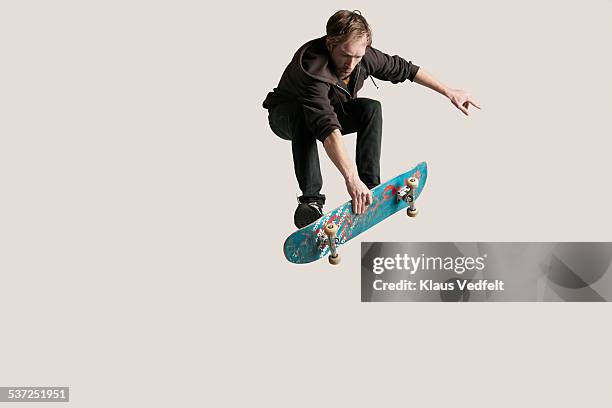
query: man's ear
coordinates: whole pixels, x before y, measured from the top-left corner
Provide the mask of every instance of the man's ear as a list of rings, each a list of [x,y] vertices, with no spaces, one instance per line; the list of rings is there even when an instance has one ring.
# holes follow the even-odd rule
[[[330,40],[326,38],[325,43],[326,47],[330,53],[331,53],[333,46],[331,46]]]

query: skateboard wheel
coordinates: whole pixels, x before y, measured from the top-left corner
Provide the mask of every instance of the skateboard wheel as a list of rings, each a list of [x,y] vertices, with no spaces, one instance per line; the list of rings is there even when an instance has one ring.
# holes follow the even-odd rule
[[[324,229],[325,234],[329,237],[335,237],[338,231],[338,227],[334,223],[330,223],[326,225]]]
[[[334,257],[331,255],[329,255],[328,259],[330,264],[335,265],[339,264],[341,260],[341,258],[339,254],[335,254],[337,255]]]
[[[413,177],[412,177],[408,179],[407,184],[412,190],[414,190],[418,187],[419,181],[417,178]]]
[[[411,210],[409,207],[407,210],[407,215],[410,217],[416,217],[418,214],[418,209]]]

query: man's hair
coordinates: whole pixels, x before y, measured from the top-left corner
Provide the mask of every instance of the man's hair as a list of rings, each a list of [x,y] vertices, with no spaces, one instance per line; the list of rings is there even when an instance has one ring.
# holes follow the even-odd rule
[[[350,11],[348,10],[339,10],[330,17],[326,25],[326,29],[328,44],[331,46],[341,44],[354,37],[367,36],[367,45],[370,46],[372,42],[372,34],[371,29],[365,18],[361,14],[359,10]]]

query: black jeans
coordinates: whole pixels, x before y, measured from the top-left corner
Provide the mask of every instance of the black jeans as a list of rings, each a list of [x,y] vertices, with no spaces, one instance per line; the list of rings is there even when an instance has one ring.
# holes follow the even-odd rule
[[[304,115],[302,108],[298,103],[287,103],[272,108],[269,112],[269,123],[271,128],[276,135],[292,142],[292,148],[294,168],[298,184],[303,194],[300,198],[301,202],[317,201],[324,205],[325,196],[320,193],[323,183],[320,168],[316,139],[306,126]],[[366,186],[370,189],[380,184],[380,161],[382,134],[382,110],[380,102],[372,99],[364,98],[356,98],[345,103],[332,105],[341,125],[343,134],[357,133],[356,154],[356,163],[359,177]]]

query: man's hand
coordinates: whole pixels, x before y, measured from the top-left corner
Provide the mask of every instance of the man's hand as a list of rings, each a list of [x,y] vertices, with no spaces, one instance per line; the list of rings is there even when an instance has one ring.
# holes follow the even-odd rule
[[[470,104],[481,110],[479,105],[463,90],[450,89],[446,86],[438,81],[422,68],[419,68],[413,82],[420,84],[448,97],[452,103],[466,115],[469,115],[468,110]]]
[[[338,169],[344,178],[347,190],[352,200],[353,212],[357,214],[361,214],[366,211],[367,205],[371,204],[372,200],[371,192],[360,179],[354,164],[349,160],[344,145],[340,131],[336,129],[324,140],[323,145],[328,155],[334,164]]]
[[[364,183],[360,180],[358,176],[355,176],[350,178],[345,181],[348,193],[352,199],[352,205],[354,214],[361,214],[365,212],[367,208],[372,202],[372,197],[371,192]]]
[[[469,115],[468,109],[470,104],[474,106],[479,109],[481,109],[479,105],[468,95],[468,93],[462,90],[450,90],[446,93],[451,102],[466,115]]]

